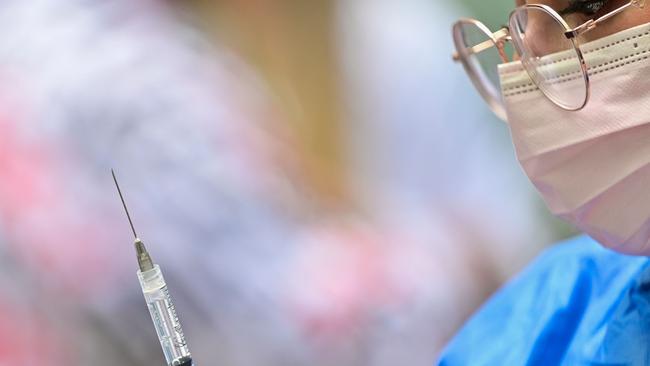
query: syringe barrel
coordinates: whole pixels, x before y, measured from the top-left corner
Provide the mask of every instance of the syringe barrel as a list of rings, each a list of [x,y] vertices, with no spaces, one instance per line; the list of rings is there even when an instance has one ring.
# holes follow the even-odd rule
[[[169,366],[192,365],[191,356],[174,306],[159,265],[154,265],[153,269],[143,272],[139,270],[137,273],[149,311],[151,315],[157,335],[161,344],[166,361]]]

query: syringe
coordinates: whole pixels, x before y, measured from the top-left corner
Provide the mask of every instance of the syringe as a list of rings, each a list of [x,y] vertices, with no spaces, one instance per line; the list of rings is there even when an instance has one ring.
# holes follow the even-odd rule
[[[114,172],[111,168],[113,178],[135,238],[134,242],[139,268],[137,275],[163,351],[168,366],[194,366],[193,362],[173,303],[159,266],[153,262],[143,242],[139,239],[134,227]]]

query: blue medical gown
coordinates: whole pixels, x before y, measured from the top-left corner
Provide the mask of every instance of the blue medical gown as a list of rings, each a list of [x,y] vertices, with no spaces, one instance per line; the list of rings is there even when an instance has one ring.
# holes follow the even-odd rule
[[[650,365],[650,267],[648,258],[621,255],[603,248],[590,238],[581,236],[547,250],[527,269],[493,296],[465,325],[443,352],[438,364],[446,366],[463,365]]]

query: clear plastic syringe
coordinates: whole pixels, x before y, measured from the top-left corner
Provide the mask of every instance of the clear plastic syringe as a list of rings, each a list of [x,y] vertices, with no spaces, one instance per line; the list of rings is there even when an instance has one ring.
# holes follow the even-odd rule
[[[159,266],[153,262],[143,242],[139,239],[132,222],[121,191],[113,170],[111,170],[112,175],[132,230],[135,237],[134,243],[139,267],[137,274],[148,308],[168,366],[194,366],[193,362],[173,303]]]

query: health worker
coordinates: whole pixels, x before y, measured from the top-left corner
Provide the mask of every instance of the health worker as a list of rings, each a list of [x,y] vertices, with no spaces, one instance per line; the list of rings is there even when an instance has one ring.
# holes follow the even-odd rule
[[[575,226],[586,234],[548,249],[527,269],[494,295],[464,326],[441,355],[438,365],[650,365],[650,240],[650,4],[642,0],[520,0],[501,29],[491,30],[477,20],[461,19],[452,27],[456,50],[454,59],[462,64],[473,83],[495,114],[507,122],[520,164],[552,212]]]

